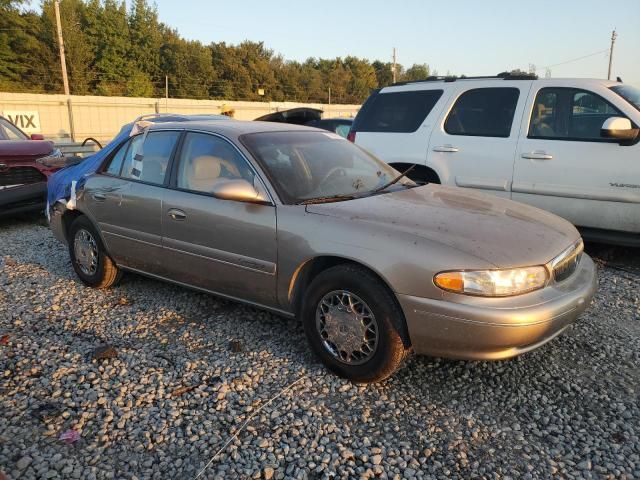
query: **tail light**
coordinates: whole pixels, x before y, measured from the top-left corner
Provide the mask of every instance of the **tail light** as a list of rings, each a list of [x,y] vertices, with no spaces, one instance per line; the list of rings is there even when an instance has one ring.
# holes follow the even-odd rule
[[[347,136],[347,138],[350,142],[355,143],[356,135],[356,131],[354,130],[350,130]]]

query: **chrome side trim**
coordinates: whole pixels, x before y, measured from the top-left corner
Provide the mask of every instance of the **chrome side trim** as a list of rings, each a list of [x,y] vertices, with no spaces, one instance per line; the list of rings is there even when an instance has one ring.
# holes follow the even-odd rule
[[[513,182],[512,189],[513,193],[534,194],[539,195],[592,200],[616,202],[627,203],[640,203],[640,192],[629,189],[588,187],[582,186],[578,187],[570,185],[546,184],[523,182]]]
[[[211,290],[195,286],[174,280],[158,275],[153,274],[137,269],[121,265],[117,265],[121,269],[166,282],[172,284],[209,294],[243,304],[269,311],[273,313],[291,318],[295,318],[295,314],[291,312],[262,304],[245,300],[240,298],[224,294]]]
[[[163,248],[171,251],[196,257],[259,273],[271,275],[275,275],[276,271],[276,264],[271,262],[266,262],[262,260],[207,247],[200,245],[193,244],[165,237],[163,240]]]
[[[474,177],[456,176],[455,179],[456,186],[468,188],[473,188],[498,191],[511,191],[511,181],[500,179],[491,179]]]

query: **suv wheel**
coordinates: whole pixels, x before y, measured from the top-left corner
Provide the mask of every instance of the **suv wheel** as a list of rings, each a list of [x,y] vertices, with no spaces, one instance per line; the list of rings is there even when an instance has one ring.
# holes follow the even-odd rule
[[[85,216],[79,216],[71,225],[68,237],[69,252],[73,267],[80,280],[86,285],[95,288],[107,288],[115,284],[121,278],[121,272],[108,255],[94,226]]]
[[[313,280],[306,293],[301,313],[305,332],[313,350],[330,370],[341,376],[357,382],[365,383],[379,381],[391,376],[402,364],[409,351],[404,345],[400,333],[404,324],[404,316],[391,293],[374,275],[364,268],[352,265],[339,265],[322,272]]]

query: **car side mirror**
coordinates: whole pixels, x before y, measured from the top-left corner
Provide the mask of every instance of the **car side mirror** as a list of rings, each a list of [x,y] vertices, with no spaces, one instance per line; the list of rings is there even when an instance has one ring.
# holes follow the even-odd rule
[[[214,184],[211,193],[217,198],[225,200],[229,200],[249,203],[264,204],[271,204],[265,193],[261,192],[248,181],[241,179],[221,179]]]
[[[35,133],[30,135],[31,140],[45,140],[44,135],[40,134],[37,134]]]
[[[603,124],[601,130],[601,137],[611,139],[615,139],[623,141],[633,140],[637,138],[640,131],[638,128],[634,128],[630,120],[622,117],[609,117]]]

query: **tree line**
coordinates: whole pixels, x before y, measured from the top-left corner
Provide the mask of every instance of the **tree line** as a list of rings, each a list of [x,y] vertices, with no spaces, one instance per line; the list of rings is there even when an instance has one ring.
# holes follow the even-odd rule
[[[157,10],[145,0],[135,0],[128,9],[123,0],[61,0],[60,8],[70,92],[77,95],[164,97],[166,77],[170,97],[177,98],[316,102],[360,103],[366,99],[372,89],[390,85],[393,79],[391,62],[371,61],[353,56],[331,59],[309,58],[303,62],[287,60],[266,47],[263,42],[245,41],[236,46],[221,42],[207,44],[182,38],[176,30],[159,21]],[[63,89],[53,0],[43,0],[41,11],[29,9],[27,0],[0,0],[0,92],[62,93]],[[416,64],[405,70],[400,64],[396,66],[397,80],[417,80],[433,74],[427,64]]]

